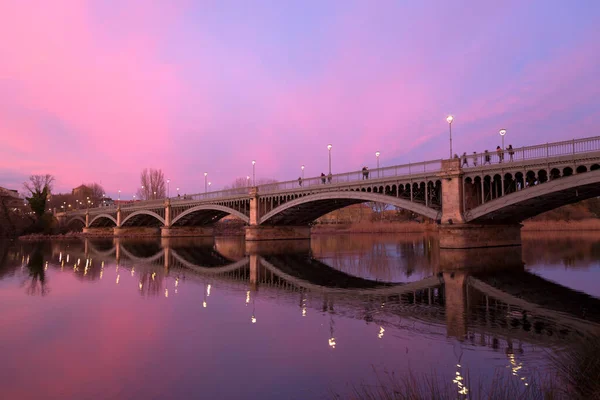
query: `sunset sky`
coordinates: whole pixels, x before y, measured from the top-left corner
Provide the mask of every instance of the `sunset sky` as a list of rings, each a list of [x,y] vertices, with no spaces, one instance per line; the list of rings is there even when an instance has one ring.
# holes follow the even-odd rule
[[[305,163],[307,178],[327,171],[327,143],[332,143],[333,173],[375,166],[375,151],[381,151],[382,166],[448,157],[448,113],[455,115],[453,127],[454,152],[492,150],[500,143],[499,128],[507,128],[506,144],[517,146],[600,135],[600,2],[596,0],[560,1],[322,1],[201,1],[56,0],[52,1],[0,0],[0,186],[21,190],[28,175],[50,173],[56,176],[55,192],[64,192],[84,182],[99,182],[113,198],[120,188],[123,198],[131,198],[139,184],[139,173],[144,167],[161,168],[175,187],[188,194],[203,191],[203,171],[207,171],[215,190],[251,173],[251,159],[257,159],[256,178],[296,179]]]

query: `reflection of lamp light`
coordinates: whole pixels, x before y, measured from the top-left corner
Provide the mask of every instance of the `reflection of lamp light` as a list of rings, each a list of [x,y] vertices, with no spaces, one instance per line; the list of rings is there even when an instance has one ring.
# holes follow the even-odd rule
[[[380,325],[380,330],[378,336],[379,339],[382,339],[383,335],[384,335],[385,329],[381,326]]]
[[[257,320],[255,316],[253,315],[252,314],[251,321],[253,324],[257,322]]]
[[[246,302],[245,300],[246,305],[249,304],[250,300],[250,291],[247,291],[246,294]]]
[[[211,296],[210,295],[211,290],[211,286],[210,283],[207,287],[207,297]]]

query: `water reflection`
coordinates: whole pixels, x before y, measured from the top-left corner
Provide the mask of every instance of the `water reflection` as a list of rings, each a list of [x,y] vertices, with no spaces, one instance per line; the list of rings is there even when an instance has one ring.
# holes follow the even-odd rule
[[[65,290],[64,276],[72,277],[80,284],[102,284],[103,291],[117,297],[133,295],[148,301],[132,307],[175,303],[182,308],[181,295],[188,304],[197,304],[203,315],[191,314],[177,323],[192,326],[203,317],[216,324],[222,318],[231,322],[230,332],[220,332],[228,341],[244,340],[235,334],[244,324],[254,328],[270,323],[275,335],[289,334],[303,323],[306,330],[319,317],[319,324],[313,328],[320,336],[320,345],[329,352],[359,351],[353,339],[363,331],[379,345],[406,340],[411,346],[445,340],[476,352],[489,351],[498,355],[482,364],[507,367],[513,376],[525,385],[529,382],[529,354],[535,354],[537,348],[564,348],[575,338],[599,333],[600,300],[530,272],[541,263],[582,269],[600,259],[600,253],[593,242],[574,239],[567,249],[554,238],[524,241],[523,247],[469,251],[440,250],[435,235],[408,235],[390,238],[357,235],[345,237],[316,237],[311,241],[258,242],[246,243],[238,238],[201,238],[126,240],[122,239],[67,241],[39,243],[0,244],[0,282],[16,277],[25,282],[25,293],[51,298]],[[448,367],[458,391],[466,395],[461,353]],[[293,326],[272,323],[275,314],[279,320],[298,317]],[[292,317],[279,315],[273,310],[279,307]],[[297,338],[289,344],[303,343]],[[171,313],[182,312],[169,308]]]

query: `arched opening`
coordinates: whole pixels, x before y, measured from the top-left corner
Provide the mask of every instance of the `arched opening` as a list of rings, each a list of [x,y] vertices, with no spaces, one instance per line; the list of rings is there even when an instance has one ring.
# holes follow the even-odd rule
[[[492,178],[488,175],[486,175],[483,180],[484,194],[484,196],[485,202],[489,201],[493,199],[492,192]]]
[[[507,194],[512,193],[516,191],[516,183],[514,179],[513,178],[512,174],[508,173],[507,172],[504,176],[504,193]]]
[[[538,173],[538,182],[540,183],[544,183],[548,181],[548,176],[546,170],[539,170]]]
[[[535,172],[531,171],[529,171],[526,173],[525,182],[525,187],[530,187],[535,185],[537,181]]]
[[[497,174],[492,178],[494,179],[493,186],[493,192],[494,198],[498,198],[498,197],[502,196],[502,180],[501,175]]]
[[[587,172],[587,167],[583,165],[582,166],[578,166],[576,170],[576,173],[583,173]]]
[[[594,171],[600,169],[600,165],[596,164],[594,164],[590,167],[590,171]]]
[[[518,173],[515,173],[515,182],[516,190],[521,190],[525,187],[524,180],[524,174],[520,172],[516,172]]]
[[[552,168],[550,172],[550,179],[553,180],[560,178],[560,170],[556,168]]]
[[[573,169],[569,167],[567,167],[563,169],[563,176],[571,176],[573,173]]]

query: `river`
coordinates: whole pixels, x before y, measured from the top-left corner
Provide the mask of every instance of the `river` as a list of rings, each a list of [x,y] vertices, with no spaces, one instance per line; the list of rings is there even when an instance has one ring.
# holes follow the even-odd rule
[[[315,235],[310,241],[247,243],[238,238],[151,240],[82,239],[31,243],[0,241],[0,398],[13,399],[298,399],[345,398],[355,391],[406,377],[436,381],[465,398],[465,387],[489,387],[500,374],[514,385],[525,389],[537,376],[553,372],[552,356],[565,351],[581,337],[594,334],[600,324],[600,242],[594,233],[562,234],[540,233],[524,235],[522,248],[501,248],[488,252],[440,251],[435,234]]]

